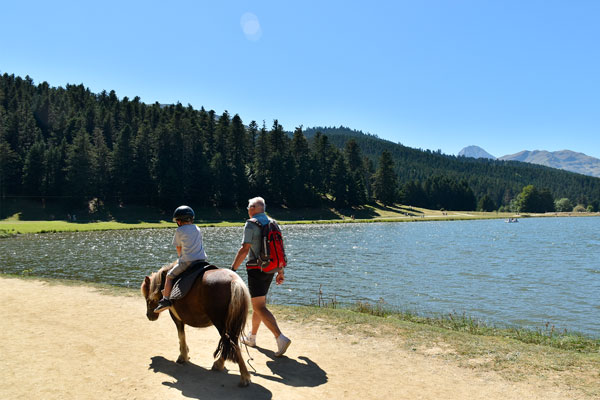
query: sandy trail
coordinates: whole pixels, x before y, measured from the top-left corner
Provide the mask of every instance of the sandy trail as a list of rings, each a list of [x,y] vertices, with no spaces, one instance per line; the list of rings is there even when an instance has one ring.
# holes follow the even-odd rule
[[[480,372],[460,367],[447,360],[404,350],[394,340],[388,341],[378,338],[361,338],[339,333],[335,328],[317,324],[303,326],[294,322],[280,321],[281,329],[294,341],[283,358],[274,358],[275,341],[265,329],[259,332],[258,349],[249,349],[257,373],[252,373],[252,385],[247,388],[238,388],[239,374],[237,364],[226,363],[227,372],[210,371],[218,338],[215,328],[198,329],[186,328],[192,363],[179,365],[174,362],[179,352],[176,330],[169,316],[164,314],[154,323],[145,318],[145,304],[142,298],[101,294],[95,288],[49,284],[41,281],[0,278],[0,282],[5,289],[4,306],[0,332],[0,399],[7,399],[225,399],[497,399],[554,399],[577,398],[574,393],[557,388],[542,380],[533,378],[527,382],[509,382],[493,372]]]

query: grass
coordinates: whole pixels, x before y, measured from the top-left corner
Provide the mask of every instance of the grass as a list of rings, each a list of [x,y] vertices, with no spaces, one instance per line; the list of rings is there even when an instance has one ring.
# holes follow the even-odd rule
[[[279,319],[285,319],[306,326],[317,324],[356,337],[355,343],[372,338],[395,343],[399,348],[429,357],[441,358],[465,368],[486,371],[494,371],[510,381],[522,381],[535,376],[562,386],[577,390],[592,398],[600,395],[600,340],[589,338],[576,334],[554,332],[550,326],[540,330],[528,330],[521,328],[498,328],[486,325],[470,317],[455,314],[433,318],[424,317],[409,313],[403,313],[387,310],[382,303],[373,304],[361,303],[348,307],[342,307],[332,302],[325,307],[313,306],[292,307],[276,305],[269,306]]]
[[[36,202],[24,200],[10,205],[12,215],[0,221],[0,238],[29,233],[77,232],[100,230],[174,228],[169,214],[154,208],[139,206],[116,207],[73,211],[77,216],[77,222],[67,222],[67,212],[57,205],[42,205]],[[471,220],[476,219],[503,219],[511,217],[574,216],[600,215],[600,213],[559,213],[516,215],[512,213],[432,210],[416,207],[401,205],[385,206],[378,203],[358,207],[337,209],[324,207],[295,209],[270,207],[267,212],[282,224],[335,223],[402,222]],[[196,208],[196,224],[200,226],[241,226],[247,217],[246,209]]]
[[[465,314],[451,313],[434,317],[421,316],[409,311],[394,311],[386,308],[383,301],[374,304],[363,302],[359,302],[349,308],[354,311],[379,317],[392,318],[400,320],[444,328],[449,330],[484,336],[498,336],[513,339],[524,343],[548,346],[560,349],[578,351],[584,353],[593,353],[600,352],[600,339],[591,338],[576,332],[558,331],[548,321],[543,327],[533,330],[520,327],[498,327],[469,316]]]

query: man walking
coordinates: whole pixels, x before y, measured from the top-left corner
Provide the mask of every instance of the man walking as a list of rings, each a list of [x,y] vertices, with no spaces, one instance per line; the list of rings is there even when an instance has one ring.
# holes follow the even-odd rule
[[[259,269],[247,269],[249,293],[250,292],[253,311],[252,320],[252,330],[250,336],[242,338],[242,342],[252,347],[256,347],[256,335],[261,322],[272,332],[276,339],[278,349],[274,356],[278,357],[283,355],[291,343],[291,340],[282,334],[274,316],[266,307],[266,297],[274,275],[273,273],[266,273]],[[242,245],[238,251],[230,268],[235,272],[247,255],[249,259],[248,264],[255,264],[260,254],[262,239],[262,232],[260,226],[248,220],[245,225]],[[254,218],[264,226],[268,224],[270,220],[265,213],[266,206],[263,197],[256,197],[249,200],[248,209],[249,218]],[[277,284],[281,284],[285,281],[283,268],[278,271],[275,279]]]

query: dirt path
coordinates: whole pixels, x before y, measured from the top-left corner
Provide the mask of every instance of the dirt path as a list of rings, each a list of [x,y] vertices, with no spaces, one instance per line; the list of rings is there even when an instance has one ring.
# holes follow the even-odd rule
[[[237,365],[227,362],[228,373],[210,371],[218,338],[215,329],[187,329],[191,364],[179,365],[174,362],[178,354],[177,331],[168,315],[163,315],[154,323],[145,318],[145,304],[142,298],[100,294],[93,288],[56,285],[38,281],[0,278],[5,294],[0,328],[0,399],[181,399],[417,399],[557,399],[578,398],[575,393],[554,387],[545,381],[533,379],[523,383],[508,382],[495,373],[481,372],[459,367],[446,360],[415,353],[402,349],[392,341],[343,335],[331,327],[315,325],[308,327],[291,322],[281,321],[282,330],[294,340],[285,357],[273,358],[275,342],[266,330],[259,332],[258,349],[249,349],[256,369],[250,388],[238,388],[239,375]]]

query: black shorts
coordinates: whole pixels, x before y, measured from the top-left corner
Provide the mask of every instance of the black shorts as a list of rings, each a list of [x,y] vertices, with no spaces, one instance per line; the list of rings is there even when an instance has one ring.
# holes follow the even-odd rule
[[[250,270],[247,270],[248,280],[248,286],[251,298],[266,296],[272,281],[275,274],[264,273],[259,269],[254,269]]]

